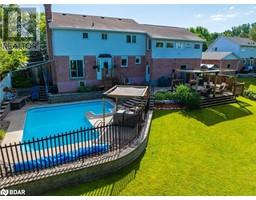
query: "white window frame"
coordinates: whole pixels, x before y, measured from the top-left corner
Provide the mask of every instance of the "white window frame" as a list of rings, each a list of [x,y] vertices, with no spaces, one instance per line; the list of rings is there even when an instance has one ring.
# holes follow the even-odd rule
[[[141,64],[141,56],[136,56],[135,59],[135,64],[137,65]],[[139,62],[136,62],[137,59],[139,59]]]
[[[183,49],[184,47],[184,43],[182,42],[176,42],[176,46],[175,44],[176,48],[177,49]]]
[[[106,33],[101,33],[101,40],[108,40],[108,34]]]
[[[121,56],[121,58],[120,63],[121,61],[120,66],[125,68],[128,67],[128,56]],[[126,65],[123,65],[122,62],[123,59],[126,59]]]
[[[192,44],[188,42],[185,43],[185,48],[191,48],[192,46]]]
[[[136,35],[128,34],[126,36],[126,43],[129,44],[136,44],[137,42],[137,36]],[[130,42],[128,42],[127,38],[128,40],[128,36],[130,38]],[[134,39],[135,37],[135,41]]]
[[[71,80],[74,79],[83,79],[85,75],[84,66],[84,60],[82,59],[76,59],[72,58],[74,59],[69,59],[69,77]],[[73,61],[77,61],[75,62],[80,61],[82,62],[82,71],[83,75],[81,76],[79,76],[73,77],[72,74],[71,62]],[[77,76],[78,74],[78,68],[76,70],[77,72]]]
[[[87,32],[83,32],[82,35],[83,39],[88,39],[89,37],[89,33]],[[87,34],[87,37],[84,37],[84,34]]]
[[[197,43],[195,44],[194,45],[194,49],[201,49],[201,45]],[[199,47],[200,48],[196,48],[197,44]]]

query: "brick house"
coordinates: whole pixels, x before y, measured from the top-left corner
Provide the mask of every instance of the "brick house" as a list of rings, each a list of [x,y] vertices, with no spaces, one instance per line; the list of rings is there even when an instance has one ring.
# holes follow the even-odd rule
[[[203,52],[202,55],[202,64],[213,64],[217,66],[222,70],[223,68],[224,70],[227,69],[238,70],[240,65],[240,59],[238,56],[231,52]]]
[[[48,52],[50,59],[55,60],[52,69],[52,75],[53,83],[57,85],[59,92],[69,92],[76,91],[81,82],[87,86],[100,85],[108,77],[113,75],[120,78],[126,78],[130,84],[141,84],[146,83],[156,85],[159,78],[163,76],[169,77],[173,69],[186,68],[194,69],[200,67],[201,61],[203,40],[198,37],[184,28],[153,25],[140,24],[132,19],[106,17],[83,15],[60,13],[51,13],[51,5],[47,4],[45,9],[47,24],[47,30]]]

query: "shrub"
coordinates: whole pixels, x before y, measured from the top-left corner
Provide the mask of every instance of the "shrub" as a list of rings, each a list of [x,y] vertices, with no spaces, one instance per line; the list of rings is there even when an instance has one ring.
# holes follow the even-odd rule
[[[160,91],[158,92],[154,95],[156,100],[175,100],[176,98],[175,97],[175,93],[170,92],[166,91]]]
[[[244,93],[246,97],[250,98],[248,99],[256,100],[256,92],[251,90],[246,90]]]
[[[12,77],[12,86],[15,88],[29,88],[33,86],[33,84],[32,79],[24,76],[20,76],[16,75]]]
[[[93,90],[89,87],[85,86],[79,86],[77,90],[77,92],[81,93],[85,92],[89,92]]]
[[[198,108],[200,103],[200,97],[198,93],[190,89],[188,86],[184,85],[180,85],[176,88],[176,92],[175,95],[177,100],[181,103],[187,106],[188,108],[193,109]]]
[[[2,140],[3,139],[5,135],[5,131],[2,129],[0,129],[0,140]]]

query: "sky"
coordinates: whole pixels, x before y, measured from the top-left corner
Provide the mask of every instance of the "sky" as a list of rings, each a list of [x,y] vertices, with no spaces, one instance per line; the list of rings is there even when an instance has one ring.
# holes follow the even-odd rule
[[[145,4],[144,5],[138,4],[121,5],[116,4],[112,5],[99,5],[85,4],[81,5],[75,4],[64,5],[58,4],[53,4],[51,9],[55,12],[59,12],[83,14],[91,15],[104,16],[127,18],[135,19],[139,23],[184,27],[189,27],[202,26],[207,28],[211,32],[222,32],[234,26],[240,25],[244,23],[252,23],[256,22],[256,4],[252,5],[243,5],[239,4],[235,5],[227,4],[229,5],[203,4],[180,5],[172,4],[165,5]]]

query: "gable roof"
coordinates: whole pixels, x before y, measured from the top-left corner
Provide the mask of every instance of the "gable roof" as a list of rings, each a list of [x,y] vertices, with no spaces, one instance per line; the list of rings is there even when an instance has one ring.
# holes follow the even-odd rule
[[[165,39],[192,41],[204,42],[205,41],[194,34],[184,28],[173,27],[141,24],[137,23],[136,21],[132,19],[122,18],[106,17],[86,15],[60,13],[52,12],[52,20],[49,25],[52,29],[74,29],[97,30],[108,31],[127,32],[142,33],[150,35],[152,38]]]
[[[256,47],[256,42],[248,38],[236,37],[223,37],[226,38],[241,46],[243,46]]]
[[[203,52],[202,55],[202,60],[222,60],[226,58],[227,56],[232,55],[238,59],[239,59],[239,57],[233,53],[231,52],[214,52],[206,51],[208,52]]]

